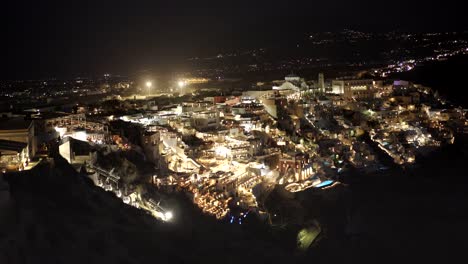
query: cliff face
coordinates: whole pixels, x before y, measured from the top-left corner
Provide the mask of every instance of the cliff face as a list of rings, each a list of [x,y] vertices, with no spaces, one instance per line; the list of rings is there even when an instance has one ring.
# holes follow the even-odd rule
[[[388,172],[384,175],[352,175],[356,179],[343,191],[336,189],[324,196],[317,196],[315,192],[304,192],[291,197],[277,190],[264,203],[265,208],[278,208],[278,216],[291,215],[302,223],[315,218],[321,226],[321,234],[307,252],[296,254],[296,243],[299,227],[271,228],[249,220],[250,215],[242,225],[225,223],[203,215],[189,200],[174,192],[167,202],[175,215],[171,223],[162,223],[142,211],[126,205],[113,195],[95,186],[86,178],[80,175],[61,157],[56,157],[54,165],[42,164],[31,171],[18,173],[4,177],[9,185],[10,200],[6,210],[2,210],[0,234],[0,263],[203,263],[345,263],[380,263],[384,260],[395,262],[408,259],[432,263],[449,263],[461,256],[466,248],[468,202],[466,168],[468,139],[442,150],[421,164],[421,168],[414,170]]]
[[[135,227],[142,228],[147,227],[160,228],[160,223],[154,221],[139,211],[125,206],[117,199],[110,194],[96,188],[86,179],[81,177],[70,167],[64,161],[58,160],[55,168],[50,168],[47,164],[39,166],[32,171],[9,175],[7,179],[10,184],[13,206],[10,216],[13,220],[9,232],[2,238],[0,263],[76,263],[88,261],[92,258],[95,262],[125,260],[132,255],[132,249],[124,246],[129,244],[127,237],[131,237],[133,232],[139,232]]]
[[[10,228],[0,235],[0,263],[180,263],[212,263],[216,262],[241,263],[249,256],[258,257],[265,261],[274,262],[286,258],[289,253],[273,242],[256,237],[255,232],[244,231],[242,226],[228,225],[202,215],[187,200],[177,197],[169,202],[174,210],[175,220],[171,223],[162,223],[142,211],[126,205],[119,199],[95,186],[87,179],[76,173],[61,157],[55,159],[55,165],[43,164],[31,171],[8,175],[7,179],[9,183],[12,201],[12,207],[8,214],[10,218]]]
[[[0,174],[0,236],[8,231],[12,223],[12,218],[11,216],[13,215],[11,198],[10,197],[10,189],[9,185],[5,180],[4,182],[3,176],[4,175]]]

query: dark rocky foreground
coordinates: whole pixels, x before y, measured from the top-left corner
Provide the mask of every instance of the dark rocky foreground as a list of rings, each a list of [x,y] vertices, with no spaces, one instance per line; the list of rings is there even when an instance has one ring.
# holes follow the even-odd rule
[[[323,233],[307,252],[300,253],[296,248],[296,236],[301,224],[271,228],[253,218],[246,221],[244,225],[231,225],[203,215],[181,194],[172,194],[170,202],[176,219],[171,223],[161,223],[142,211],[126,205],[113,195],[95,186],[83,176],[78,174],[60,157],[55,158],[54,164],[42,164],[32,171],[8,175],[6,179],[10,186],[11,203],[2,213],[0,233],[0,263],[299,263],[374,263],[402,261],[410,261],[437,263],[449,263],[463,255],[468,245],[468,182],[466,169],[468,157],[466,140],[459,140],[455,145],[447,147],[421,162],[419,168],[403,170],[392,169],[377,175],[362,175],[355,173],[348,175],[347,185],[324,192],[305,192],[295,196],[294,207],[304,210],[302,224],[312,219],[318,220],[323,228]],[[289,203],[280,200],[268,203],[282,205]]]
[[[52,169],[47,163],[29,172],[6,176],[10,185],[12,202],[6,221],[2,227],[0,237],[0,263],[203,263],[217,263],[222,262],[239,263],[253,257],[268,262],[285,260],[289,249],[282,249],[279,244],[256,237],[255,233],[247,232],[239,226],[229,226],[202,215],[185,199],[177,196],[171,202],[175,207],[176,222],[170,223],[162,223],[142,211],[126,205],[113,195],[92,185],[90,181],[77,174],[64,160],[57,158]]]

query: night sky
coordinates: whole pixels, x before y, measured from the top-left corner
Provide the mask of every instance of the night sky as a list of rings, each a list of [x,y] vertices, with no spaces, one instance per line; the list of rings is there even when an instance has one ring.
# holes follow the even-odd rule
[[[259,47],[277,42],[294,41],[313,31],[334,31],[346,28],[368,31],[387,31],[391,30],[414,31],[468,30],[468,21],[463,18],[465,11],[462,1],[451,0],[439,1],[406,0],[386,1],[339,1],[335,0],[317,1],[271,1],[257,0],[243,1],[131,1],[127,0],[99,1],[59,1],[37,0],[33,1],[2,1],[1,15],[2,39],[0,79],[44,78],[53,77],[75,77],[81,75],[101,74],[106,72],[128,74],[150,68],[171,70],[184,68],[184,58],[240,49]]]

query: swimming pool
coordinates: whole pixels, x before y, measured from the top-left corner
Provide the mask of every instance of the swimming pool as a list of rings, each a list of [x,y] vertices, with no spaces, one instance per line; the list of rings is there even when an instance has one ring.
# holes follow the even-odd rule
[[[320,188],[328,186],[332,184],[333,184],[334,181],[332,180],[328,180],[324,181],[314,187],[319,188]]]

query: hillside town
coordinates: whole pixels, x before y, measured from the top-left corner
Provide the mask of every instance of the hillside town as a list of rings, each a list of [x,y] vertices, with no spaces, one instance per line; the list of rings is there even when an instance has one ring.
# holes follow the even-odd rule
[[[0,124],[0,166],[3,173],[28,170],[40,163],[48,160],[52,152],[56,151],[77,170],[92,180],[95,185],[113,193],[125,203],[145,210],[166,223],[177,216],[165,204],[166,198],[174,192],[184,193],[204,213],[233,224],[242,224],[243,218],[251,213],[267,219],[272,218],[259,200],[278,186],[291,193],[301,192],[308,189],[329,189],[342,184],[342,178],[350,169],[369,173],[383,171],[392,166],[408,167],[417,165],[419,159],[445,145],[453,144],[459,134],[468,134],[467,109],[452,105],[431,88],[401,80],[350,79],[346,78],[326,79],[321,73],[316,80],[306,80],[292,73],[283,79],[260,83],[238,95],[208,91],[196,91],[190,86],[195,82],[179,80],[177,94],[151,94],[126,97],[103,97],[100,101],[73,105],[69,111],[55,108],[34,108],[15,113],[5,111]],[[151,89],[151,80],[143,84]]]

